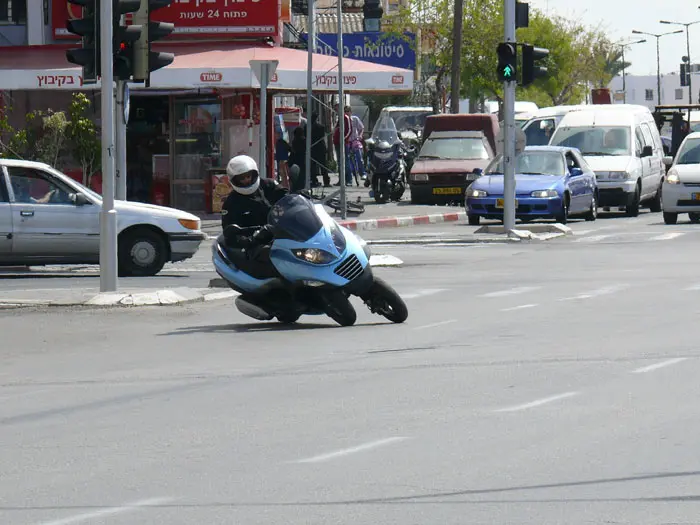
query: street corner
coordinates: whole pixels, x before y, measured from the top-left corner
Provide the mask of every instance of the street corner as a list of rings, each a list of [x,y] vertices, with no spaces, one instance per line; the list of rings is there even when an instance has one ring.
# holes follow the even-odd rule
[[[573,236],[573,230],[567,226],[557,223],[547,223],[545,224],[528,224],[526,228],[516,228],[507,233],[504,225],[485,225],[481,227],[474,232],[475,236],[489,236],[494,239],[502,239],[502,242],[541,241],[546,241],[569,236]]]
[[[369,219],[355,219],[342,221],[338,224],[353,231],[361,231],[374,230],[388,228],[396,228],[418,226],[451,222],[455,222],[466,219],[466,213],[463,211],[449,211],[451,212],[432,214],[411,215],[388,217],[381,217]]]

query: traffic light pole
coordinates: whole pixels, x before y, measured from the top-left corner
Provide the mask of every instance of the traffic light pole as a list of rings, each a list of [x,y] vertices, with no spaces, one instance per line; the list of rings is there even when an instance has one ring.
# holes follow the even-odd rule
[[[127,159],[126,144],[126,123],[124,117],[124,110],[126,102],[124,98],[125,92],[126,81],[118,80],[116,84],[115,128],[116,140],[115,162],[116,166],[116,199],[125,201],[127,198],[127,172],[126,163]]]
[[[113,4],[109,1],[100,2],[101,16],[101,97],[102,170],[102,206],[100,220],[100,292],[117,292],[117,217],[114,205],[115,189],[114,166],[114,152],[115,140],[114,117],[113,54]]]
[[[504,230],[508,234],[515,229],[515,197],[516,193],[515,182],[515,109],[516,81],[504,81],[504,142],[503,146],[504,166]],[[515,30],[516,0],[504,0],[504,41],[515,44]]]
[[[312,113],[313,95],[313,54],[315,50],[315,39],[316,41],[315,31],[314,8],[315,0],[308,0],[307,49],[307,91],[306,126],[305,175],[305,185],[306,190],[311,190],[311,182],[312,160],[311,153],[313,136],[312,133],[312,121],[311,117]]]

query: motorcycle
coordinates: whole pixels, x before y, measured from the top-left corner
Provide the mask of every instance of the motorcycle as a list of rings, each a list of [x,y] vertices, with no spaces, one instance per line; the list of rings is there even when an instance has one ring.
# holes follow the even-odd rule
[[[405,159],[408,151],[400,137],[393,120],[390,116],[386,115],[380,118],[373,129],[372,136],[367,141],[369,149],[368,156],[368,178],[365,183],[366,187],[372,186],[371,194],[377,203],[384,203],[388,200],[399,201],[405,192],[407,179],[407,167]]]
[[[275,269],[267,274],[260,274],[260,265],[250,261],[245,250],[227,247],[222,233],[215,241],[212,248],[213,263],[217,273],[235,290],[242,294],[234,301],[240,313],[265,322],[275,318],[282,323],[294,323],[303,315],[327,315],[342,326],[352,326],[356,321],[357,314],[349,299],[353,295],[359,297],[371,311],[395,323],[403,323],[408,315],[406,304],[392,287],[374,274],[369,263],[371,252],[366,242],[349,230],[336,223],[319,203],[315,205],[307,198],[298,194],[290,194],[278,201],[271,210],[267,219],[274,237],[270,249],[270,261]]]

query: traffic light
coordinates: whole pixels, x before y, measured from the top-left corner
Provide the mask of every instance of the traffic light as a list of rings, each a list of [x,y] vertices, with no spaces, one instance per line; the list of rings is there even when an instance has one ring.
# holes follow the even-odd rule
[[[381,19],[383,15],[383,9],[380,0],[364,0],[363,13],[364,18],[363,23],[363,29],[367,32],[381,32]]]
[[[140,8],[141,0],[113,0],[113,58],[114,76],[115,80],[130,80],[133,74],[134,69],[133,58],[133,44],[140,38],[142,31],[142,27],[135,24],[127,25],[123,22],[122,15],[135,12]]]
[[[549,54],[549,49],[538,48],[531,45],[523,44],[522,49],[522,78],[521,85],[526,86],[534,82],[535,79],[546,76],[548,72],[547,67],[536,65],[536,62],[545,59]]]
[[[66,27],[69,32],[81,36],[81,48],[67,50],[66,55],[68,62],[81,66],[83,71],[82,75],[84,84],[95,84],[100,73],[100,15],[99,0],[67,0],[72,4],[81,6],[83,18],[67,21]]]
[[[689,84],[689,77],[690,73],[689,68],[689,64],[684,63],[680,63],[680,84],[682,87],[690,85]]]
[[[150,73],[171,64],[174,60],[174,54],[168,53],[151,51],[152,42],[163,39],[173,33],[175,27],[173,23],[157,22],[151,21],[151,14],[157,10],[169,6],[173,0],[141,0],[140,8],[134,16],[134,23],[142,26],[141,36],[134,46],[134,81],[145,83],[147,88],[150,84]]]
[[[497,71],[499,80],[503,82],[515,82],[517,75],[517,43],[500,43],[497,48],[498,60],[498,71]]]

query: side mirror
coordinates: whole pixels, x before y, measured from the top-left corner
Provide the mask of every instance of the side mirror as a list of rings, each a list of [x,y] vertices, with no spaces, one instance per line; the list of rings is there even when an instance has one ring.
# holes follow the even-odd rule
[[[481,168],[477,168],[473,169],[472,173],[479,175],[482,175],[483,173],[483,169]]]
[[[71,199],[74,205],[77,206],[83,206],[89,204],[90,204],[90,202],[84,194],[80,193],[74,193],[72,194],[71,195]]]
[[[674,158],[670,156],[665,156],[663,159],[663,161],[664,165],[669,167],[672,166]]]
[[[649,157],[653,155],[653,151],[652,147],[647,145],[648,146],[644,146],[642,150],[641,155],[642,158]]]
[[[368,149],[372,149],[375,145],[375,140],[371,138],[369,138],[365,140],[365,143]]]
[[[583,175],[583,171],[581,168],[577,167],[574,167],[570,169],[570,173],[572,177],[575,177]]]

